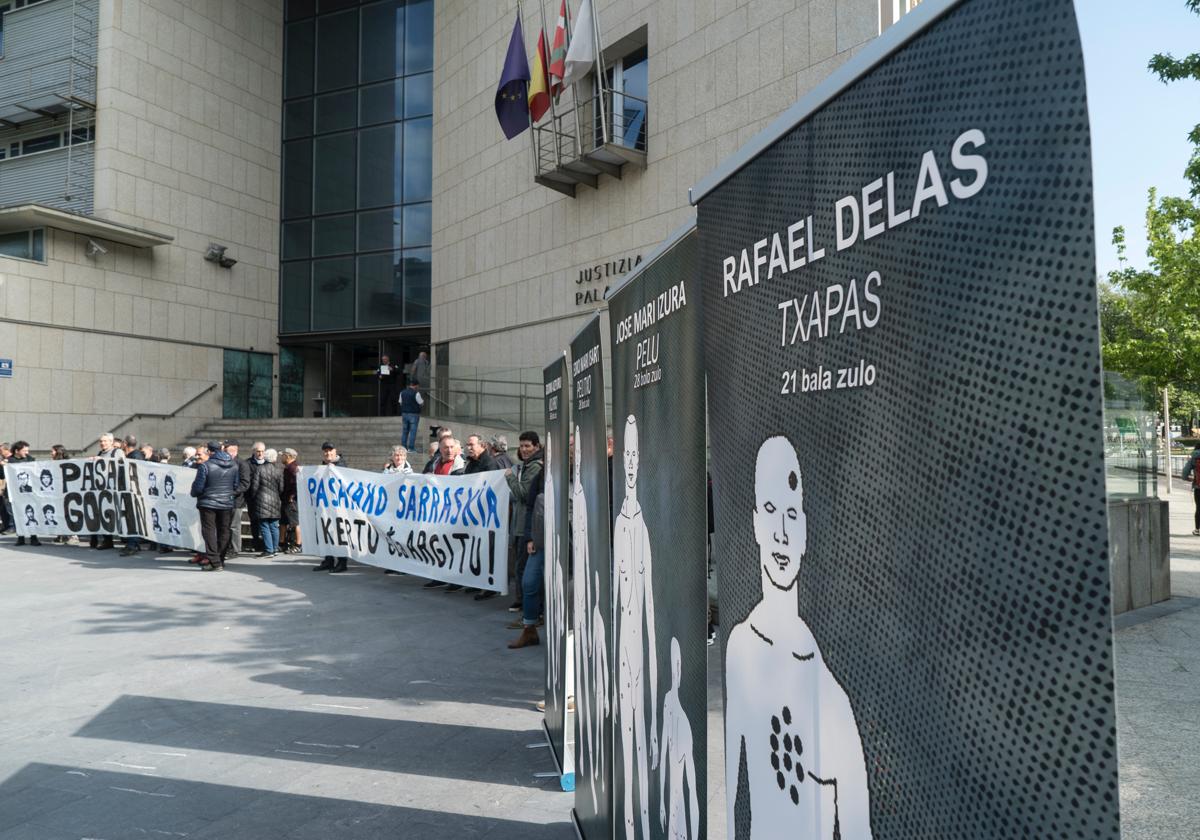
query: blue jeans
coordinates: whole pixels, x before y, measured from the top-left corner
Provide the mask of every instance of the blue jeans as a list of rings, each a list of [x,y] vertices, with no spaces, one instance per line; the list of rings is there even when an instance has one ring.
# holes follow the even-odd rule
[[[543,586],[543,579],[545,555],[544,550],[528,555],[521,583],[522,589],[523,621],[526,626],[536,625],[543,610],[544,597]]]
[[[411,453],[415,451],[416,447],[417,434],[420,420],[420,414],[410,413],[404,413],[401,415],[402,421],[402,429],[401,444]]]
[[[259,535],[264,546],[264,551],[270,554],[277,553],[279,544],[279,519],[267,519],[259,520]]]

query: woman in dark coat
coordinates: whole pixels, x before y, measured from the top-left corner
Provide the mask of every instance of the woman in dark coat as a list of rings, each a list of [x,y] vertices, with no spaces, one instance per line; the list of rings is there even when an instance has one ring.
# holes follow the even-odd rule
[[[301,554],[302,544],[297,498],[297,485],[299,473],[298,454],[294,449],[283,449],[278,458],[283,464],[284,484],[281,524],[283,536],[282,547],[285,553]]]
[[[250,503],[259,526],[260,537],[265,548],[259,557],[273,557],[277,554],[279,543],[279,524],[282,508],[282,498],[284,491],[284,472],[277,462],[277,451],[269,448],[265,453],[266,462],[252,471],[251,485],[249,495]]]

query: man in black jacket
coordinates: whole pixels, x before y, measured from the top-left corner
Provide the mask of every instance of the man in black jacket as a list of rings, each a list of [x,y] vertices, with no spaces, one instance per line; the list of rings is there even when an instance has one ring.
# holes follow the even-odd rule
[[[322,444],[323,458],[323,464],[325,465],[343,468],[349,468],[346,460],[338,454],[336,447],[332,442],[327,441]],[[329,571],[333,573],[345,572],[347,568],[347,558],[335,558],[330,555],[325,555],[322,562],[311,570],[316,571]]]
[[[196,498],[207,555],[201,567],[205,572],[224,569],[224,558],[228,551],[231,538],[231,523],[235,500],[240,484],[240,469],[235,458],[222,451],[219,444],[214,441],[207,444],[211,457],[197,468],[190,495]]]
[[[239,449],[238,441],[230,439],[223,442],[223,451],[229,455],[237,470],[238,478],[232,510],[231,519],[231,539],[222,558],[226,560],[241,553],[241,544],[242,522],[246,505],[246,494],[250,487],[252,475],[249,462],[238,459]]]
[[[480,435],[469,435],[465,449],[467,464],[462,474],[466,475],[497,470],[501,468]]]

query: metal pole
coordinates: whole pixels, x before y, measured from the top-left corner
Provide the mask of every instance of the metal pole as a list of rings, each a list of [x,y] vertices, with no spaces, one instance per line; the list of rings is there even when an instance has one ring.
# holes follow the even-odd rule
[[[529,112],[528,91],[528,82],[527,84],[526,101],[524,102],[528,122],[533,163],[533,173],[536,178],[540,173],[540,164],[536,140],[534,136],[534,130],[531,113]],[[524,34],[523,16],[521,5],[521,0],[517,0],[517,6],[518,20],[521,24],[521,30],[522,40],[521,49],[525,49],[523,38]]]
[[[573,108],[576,126],[575,143],[575,159],[579,159],[583,157],[581,110],[578,98],[578,84],[573,82],[571,86],[573,101]],[[569,0],[564,0],[563,5],[564,13],[564,23],[567,37],[566,44],[568,51],[573,37]]]
[[[543,0],[538,0],[539,11],[542,19],[542,35],[546,49],[546,80],[548,87],[547,93],[550,99],[551,123],[553,131],[556,167],[561,167],[561,145],[559,141],[559,124],[556,109],[556,98],[552,90],[553,86],[549,78],[549,64],[552,47],[551,39],[547,32],[547,26]]]
[[[1170,408],[1169,395],[1169,389],[1164,386],[1163,393],[1163,415],[1164,443],[1166,467],[1165,469],[1166,479],[1166,484],[1168,496],[1171,494],[1173,488],[1170,437],[1170,419],[1169,412]]]
[[[603,143],[608,144],[611,140],[608,122],[607,107],[605,103],[604,90],[605,74],[602,53],[603,49],[600,34],[600,30],[598,22],[598,11],[593,4],[592,13],[592,23],[595,42],[597,73],[597,90],[599,94],[599,104],[601,119]]]

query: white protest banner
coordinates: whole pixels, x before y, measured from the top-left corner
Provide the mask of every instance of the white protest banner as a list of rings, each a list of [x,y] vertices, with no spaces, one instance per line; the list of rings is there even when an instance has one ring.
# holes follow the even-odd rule
[[[315,555],[351,558],[359,562],[438,580],[507,594],[507,551],[510,492],[502,470],[463,476],[449,476],[384,474],[325,466],[300,468],[298,502],[306,549]]]
[[[168,546],[203,551],[203,544],[197,508],[189,493],[195,472],[189,468],[136,460],[102,458],[12,463],[5,465],[8,490],[19,536],[89,536],[95,534],[122,537],[138,536]]]

